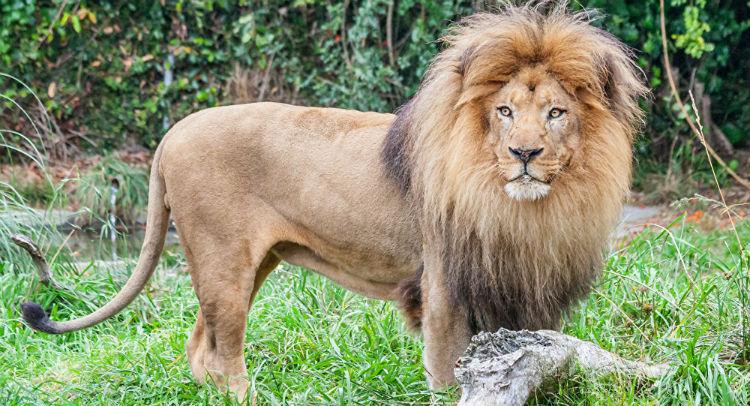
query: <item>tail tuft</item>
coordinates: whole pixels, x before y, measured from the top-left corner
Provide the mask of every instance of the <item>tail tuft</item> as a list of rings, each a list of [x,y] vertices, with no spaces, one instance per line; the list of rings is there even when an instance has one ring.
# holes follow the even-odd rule
[[[56,323],[50,319],[44,310],[39,304],[31,302],[21,303],[21,309],[23,318],[33,329],[51,334],[59,334],[59,332],[55,325]]]
[[[399,299],[399,307],[402,311],[406,319],[407,325],[411,330],[418,330],[421,328],[422,312],[422,303],[421,280],[424,267],[420,267],[414,276],[400,282],[397,288],[397,292]]]

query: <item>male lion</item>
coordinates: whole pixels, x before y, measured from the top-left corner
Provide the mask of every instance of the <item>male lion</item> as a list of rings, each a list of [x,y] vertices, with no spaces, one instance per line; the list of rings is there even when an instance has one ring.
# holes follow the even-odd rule
[[[196,113],[174,125],[157,149],[151,172],[147,233],[135,272],[115,298],[93,314],[67,322],[52,322],[37,303],[22,304],[24,318],[33,328],[50,333],[64,333],[92,326],[119,312],[137,296],[158,263],[170,214],[177,226],[200,305],[195,328],[186,346],[193,377],[203,383],[207,371],[216,382],[243,397],[248,386],[243,351],[247,314],[262,283],[280,261],[312,269],[346,288],[370,297],[388,300],[399,299],[413,325],[421,325],[425,340],[424,361],[431,388],[453,383],[453,364],[479,330],[556,328],[563,311],[585,289],[600,267],[603,253],[629,186],[632,138],[641,114],[637,101],[646,92],[627,48],[610,34],[589,24],[586,14],[567,12],[563,4],[546,11],[530,6],[510,6],[496,14],[479,14],[463,20],[445,40],[448,47],[435,58],[416,96],[395,115],[264,103],[213,108]]]

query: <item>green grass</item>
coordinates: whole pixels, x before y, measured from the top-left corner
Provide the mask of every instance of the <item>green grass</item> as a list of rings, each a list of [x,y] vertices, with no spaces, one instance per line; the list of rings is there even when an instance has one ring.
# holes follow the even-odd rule
[[[633,243],[612,253],[593,293],[575,307],[564,323],[564,332],[596,343],[627,358],[673,363],[669,375],[654,382],[638,383],[616,377],[598,380],[581,377],[562,383],[555,394],[539,401],[546,404],[692,404],[747,404],[750,399],[750,370],[742,354],[746,351],[748,272],[742,267],[734,234],[726,232],[700,233],[692,226],[675,226],[673,231],[660,233],[647,231]],[[29,299],[41,302],[58,320],[83,315],[97,307],[93,304],[36,285],[33,268],[20,252],[11,252],[9,263],[4,255],[0,263],[0,401],[4,405],[66,404],[230,404],[214,387],[195,384],[184,356],[184,343],[192,329],[197,306],[180,250],[167,253],[146,293],[119,315],[95,328],[57,337],[31,331],[21,321],[17,304]],[[431,400],[421,365],[421,340],[407,332],[393,303],[367,300],[305,270],[284,266],[273,273],[262,289],[249,317],[245,353],[258,404],[287,405],[412,404]],[[77,270],[70,263],[56,263],[55,271],[61,281],[102,302],[111,297],[127,276],[121,267],[93,265]],[[746,220],[738,226],[747,257],[750,226]],[[438,401],[457,401],[456,394],[440,394]]]
[[[585,381],[581,390],[560,394],[559,403],[578,404],[747,404],[750,399],[750,358],[748,338],[748,268],[745,264],[750,257],[750,223],[743,221],[737,226],[741,242],[729,231],[702,233],[693,225],[676,225],[672,231],[647,231],[630,245],[612,254],[595,290],[566,320],[564,332],[592,342],[627,358],[671,363],[673,367],[668,375],[650,385],[637,385],[633,382],[611,381],[605,382]],[[740,244],[745,258],[744,265],[740,253]]]
[[[164,276],[165,268],[182,269],[181,261],[162,267],[144,295],[124,312],[101,326],[64,336],[50,336],[32,332],[23,325],[16,306],[29,296],[51,309],[54,317],[63,319],[84,314],[95,307],[72,298],[62,299],[49,290],[27,292],[33,281],[31,268],[18,276],[4,268],[1,280],[0,365],[6,366],[0,373],[0,396],[4,404],[215,404],[220,397],[215,388],[195,384],[184,356],[184,343],[191,331],[197,309],[197,302],[187,275]],[[251,382],[261,404],[363,404],[429,401],[429,394],[422,375],[419,340],[406,333],[392,304],[366,300],[306,271],[285,267],[276,271],[263,288],[248,323],[246,354]],[[105,301],[125,279],[120,270],[88,269],[84,277],[74,273],[65,281],[80,287],[80,292]]]

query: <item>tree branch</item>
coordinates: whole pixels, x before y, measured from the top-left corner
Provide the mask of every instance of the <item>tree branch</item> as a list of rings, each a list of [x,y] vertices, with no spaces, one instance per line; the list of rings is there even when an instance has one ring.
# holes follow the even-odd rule
[[[395,0],[391,0],[389,4],[387,9],[386,28],[386,39],[389,61],[390,66],[395,69],[395,60],[393,47],[392,34],[393,29],[392,27],[392,23],[394,8],[394,4]]]
[[[52,276],[51,272],[46,260],[37,246],[30,237],[22,234],[11,234],[11,241],[28,252],[32,259],[37,270],[41,283],[46,286],[61,291],[66,291],[72,294],[73,290],[57,283]],[[99,303],[92,297],[79,293],[78,295],[94,303]]]
[[[54,281],[47,263],[41,252],[31,238],[25,235],[19,234],[11,234],[11,238],[12,242],[27,251],[31,257],[37,270],[40,280],[43,285],[55,288],[59,288],[59,285]]]

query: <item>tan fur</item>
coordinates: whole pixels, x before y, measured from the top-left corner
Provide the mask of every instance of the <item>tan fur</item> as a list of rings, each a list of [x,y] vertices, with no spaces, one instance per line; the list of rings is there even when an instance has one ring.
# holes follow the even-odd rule
[[[161,144],[154,166],[149,211],[161,214],[170,212],[178,229],[200,306],[196,327],[186,346],[193,376],[201,383],[209,372],[215,382],[243,397],[248,385],[243,354],[246,318],[258,289],[280,260],[310,268],[348,289],[375,298],[395,300],[399,282],[413,283],[412,314],[420,316],[425,338],[425,365],[432,388],[453,382],[453,365],[477,328],[516,327],[554,329],[562,311],[584,288],[600,265],[602,253],[629,184],[633,127],[640,116],[636,99],[645,92],[626,49],[612,37],[588,24],[583,16],[567,14],[564,5],[547,12],[530,7],[510,7],[497,14],[470,17],[445,39],[449,47],[435,59],[417,96],[396,115],[301,107],[269,103],[213,108],[191,115],[174,126]],[[505,188],[522,167],[507,148],[545,148],[527,167],[537,179]],[[551,100],[567,108],[565,119],[551,124],[547,116]],[[154,269],[156,244],[143,250],[138,269]],[[512,122],[499,117],[498,107],[512,102],[515,112]],[[423,266],[422,278],[412,277]]]

